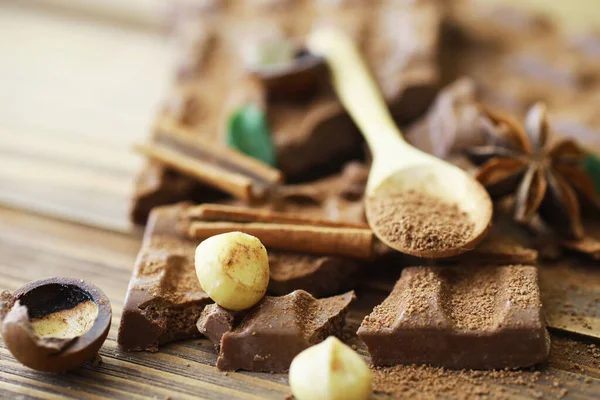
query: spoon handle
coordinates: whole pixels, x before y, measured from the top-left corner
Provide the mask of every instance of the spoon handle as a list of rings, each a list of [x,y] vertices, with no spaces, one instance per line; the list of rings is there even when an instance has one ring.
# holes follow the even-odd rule
[[[331,28],[317,30],[312,33],[308,40],[308,47],[314,53],[323,56],[326,60],[331,71],[333,85],[341,101],[365,137],[373,153],[384,153],[391,143],[397,148],[399,144],[405,143],[399,130],[393,120],[376,82],[368,70],[356,46],[350,38],[341,31]]]

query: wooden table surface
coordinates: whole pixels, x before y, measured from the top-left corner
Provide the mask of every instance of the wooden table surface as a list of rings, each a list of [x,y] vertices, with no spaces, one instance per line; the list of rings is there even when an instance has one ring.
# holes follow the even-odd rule
[[[44,374],[27,369],[14,360],[0,339],[0,398],[155,398],[284,399],[289,393],[286,375],[239,372],[224,374],[214,368],[216,354],[208,340],[198,339],[167,345],[155,354],[122,352],[115,342],[126,289],[142,236],[128,225],[126,215],[132,180],[141,163],[122,142],[123,135],[129,142],[146,136],[156,107],[168,82],[168,66],[162,62],[168,53],[163,34],[155,29],[91,22],[81,23],[74,17],[22,9],[4,1],[0,5],[0,45],[13,55],[0,60],[0,82],[4,93],[21,92],[21,97],[0,97],[0,203],[114,229],[110,231],[0,207],[0,289],[13,290],[30,281],[56,276],[69,276],[88,280],[101,288],[110,298],[113,309],[113,322],[109,336],[101,351],[103,362],[99,365],[87,364],[79,370],[64,374]],[[558,398],[589,399],[600,398],[600,358],[592,357],[590,345],[600,345],[600,339],[552,331],[553,343],[549,362],[535,369],[542,374],[535,383],[526,378],[536,371],[526,371],[524,383],[489,381],[489,385],[505,387],[505,395],[515,398]],[[600,333],[600,311],[589,302],[600,297],[600,269],[590,261],[588,266],[566,271],[562,268],[542,268],[543,293],[549,318],[568,326],[581,325],[581,319],[573,318],[570,313],[586,316],[579,332],[591,333],[590,326]],[[348,333],[354,333],[363,316],[385,297],[398,270],[391,270],[387,280],[372,280],[358,290],[359,300],[348,316]],[[43,69],[34,61],[51,58],[60,52],[85,56],[69,60],[80,68],[66,74],[58,60]],[[581,0],[569,2],[551,2],[575,13],[579,10],[573,3],[596,7],[597,0]],[[576,275],[585,285],[572,284],[569,290],[561,290],[561,278]],[[108,49],[120,57],[106,58],[97,56]],[[366,356],[365,348],[353,337],[359,352]],[[31,47],[13,46],[15,38]],[[95,97],[76,97],[92,91]],[[67,102],[68,98],[83,99],[75,103]],[[28,82],[25,92],[18,82]],[[570,310],[560,306],[572,303]]]

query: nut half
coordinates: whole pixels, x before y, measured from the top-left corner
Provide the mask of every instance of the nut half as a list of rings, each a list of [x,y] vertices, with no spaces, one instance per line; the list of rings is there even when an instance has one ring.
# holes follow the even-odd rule
[[[362,358],[354,351],[334,336],[330,336],[323,342],[307,349],[297,355],[292,362],[289,371],[289,381],[292,392],[297,400],[366,400],[371,396],[372,375],[370,369]]]
[[[104,293],[96,287],[79,279],[63,278],[52,278],[30,283],[17,290],[14,294],[3,292],[1,298],[0,331],[8,349],[19,362],[32,369],[47,372],[61,372],[76,368],[95,357],[106,338],[109,332],[112,315],[110,302]]]

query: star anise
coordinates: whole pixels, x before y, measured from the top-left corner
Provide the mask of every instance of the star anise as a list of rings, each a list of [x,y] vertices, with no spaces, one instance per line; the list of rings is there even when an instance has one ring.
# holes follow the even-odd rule
[[[544,103],[537,103],[529,109],[522,125],[507,115],[481,107],[480,126],[486,145],[470,148],[467,153],[472,162],[480,167],[477,173],[477,179],[485,186],[493,200],[515,193],[515,220],[528,224],[536,214],[559,235],[574,239],[580,239],[584,235],[581,218],[580,202],[586,202],[595,208],[600,207],[600,199],[595,191],[593,181],[583,167],[585,153],[573,139],[562,139],[551,145],[549,143],[550,130]]]

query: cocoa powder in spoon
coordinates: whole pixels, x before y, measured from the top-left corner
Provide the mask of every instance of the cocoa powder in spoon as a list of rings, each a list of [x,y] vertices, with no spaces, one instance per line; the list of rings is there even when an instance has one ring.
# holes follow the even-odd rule
[[[418,191],[410,190],[408,191],[387,193],[374,195],[367,198],[367,211],[370,224],[377,227],[377,233],[389,242],[416,251],[436,251],[459,247],[469,240],[474,229],[474,224],[470,221],[469,216],[456,205]]]

